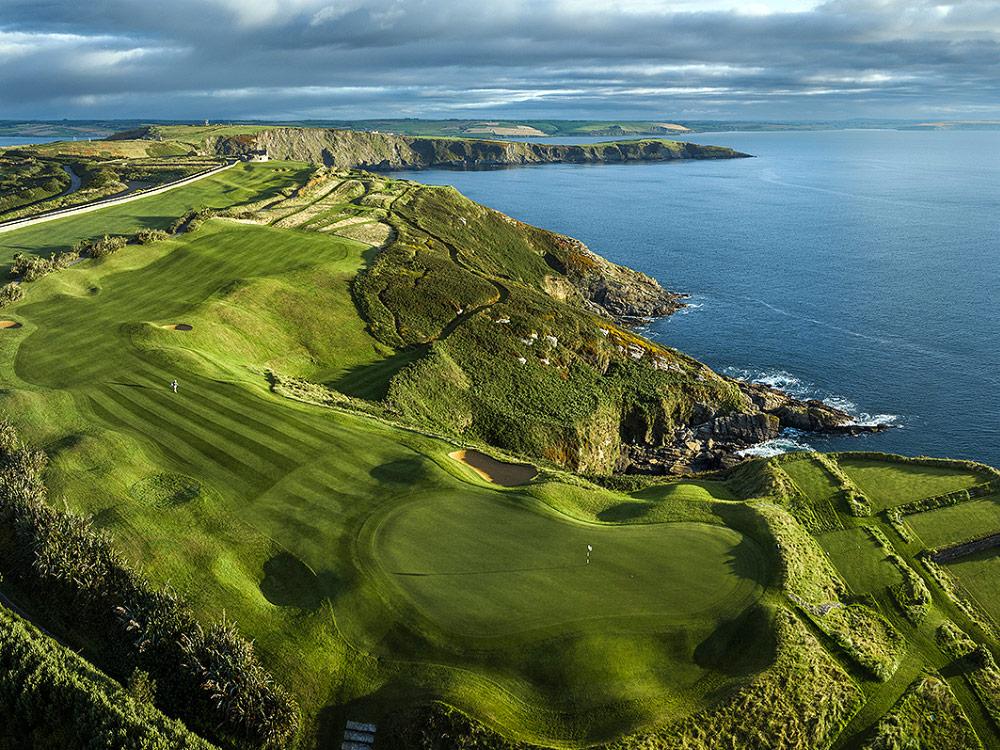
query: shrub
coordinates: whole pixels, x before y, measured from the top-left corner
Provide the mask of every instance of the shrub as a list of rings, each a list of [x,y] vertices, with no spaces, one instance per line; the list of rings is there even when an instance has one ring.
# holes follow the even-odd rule
[[[20,277],[23,282],[30,282],[36,280],[56,270],[66,268],[78,259],[79,255],[74,249],[59,253],[52,253],[49,258],[35,255],[19,253],[14,255],[10,269],[11,276]]]
[[[12,282],[0,287],[0,308],[4,307],[18,301],[23,298],[24,292],[20,285]]]
[[[128,674],[139,667],[157,682],[157,694],[166,709],[215,737],[258,746],[285,746],[296,731],[298,719],[295,703],[258,663],[251,643],[240,636],[231,623],[222,622],[204,631],[189,608],[169,589],[155,589],[123,559],[104,534],[94,529],[89,520],[49,507],[41,477],[47,461],[44,453],[23,447],[11,425],[0,420],[0,523],[11,540],[0,551],[0,561],[22,587],[58,611],[71,613],[76,628],[111,657],[116,667]]]
[[[93,258],[98,259],[117,252],[126,246],[128,239],[123,236],[114,236],[104,235],[101,239],[91,245],[89,249],[89,255]]]
[[[182,723],[166,717],[133,690],[125,691],[115,682],[89,665],[85,660],[6,609],[0,608],[0,722],[4,739],[20,738],[26,741],[23,745],[15,740],[14,747],[58,747],[69,750],[99,747],[126,750],[166,750],[179,747],[206,750],[212,747],[208,742],[188,731]]]
[[[136,240],[139,244],[144,245],[149,244],[167,239],[169,235],[166,231],[157,229],[145,229],[139,231],[136,235]]]

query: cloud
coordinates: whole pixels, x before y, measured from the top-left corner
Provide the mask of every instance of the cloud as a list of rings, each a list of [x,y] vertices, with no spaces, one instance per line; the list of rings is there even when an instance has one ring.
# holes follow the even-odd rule
[[[510,0],[501,4],[455,0],[164,0],[156,4],[125,0],[82,3],[73,0],[0,0],[0,118],[46,117],[227,118],[337,118],[378,116],[645,117],[688,119],[739,118],[927,117],[936,114],[1000,117],[1000,4],[992,0],[672,0],[620,0],[603,4],[585,0]]]

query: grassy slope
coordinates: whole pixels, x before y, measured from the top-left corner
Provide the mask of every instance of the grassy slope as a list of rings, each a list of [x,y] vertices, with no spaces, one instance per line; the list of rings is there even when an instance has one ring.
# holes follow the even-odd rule
[[[5,333],[0,345],[8,387],[1,406],[52,455],[52,495],[95,517],[154,578],[180,588],[205,613],[227,612],[254,638],[271,667],[293,688],[313,720],[324,705],[366,698],[351,710],[363,716],[407,704],[430,691],[528,737],[598,738],[703,707],[713,693],[759,667],[769,650],[750,647],[767,629],[719,633],[699,650],[699,644],[760,594],[761,563],[752,543],[717,525],[641,527],[619,538],[607,526],[588,531],[553,509],[561,493],[546,496],[544,505],[519,491],[501,493],[473,479],[445,455],[448,445],[362,419],[296,404],[268,393],[260,368],[276,365],[306,377],[329,377],[384,356],[350,307],[346,282],[362,264],[365,246],[334,236],[214,221],[192,235],[126,251],[99,263],[88,262],[33,284],[27,302],[10,311],[25,327]],[[429,624],[418,626],[404,618],[414,594],[377,571],[387,565],[427,566],[429,515],[397,530],[399,545],[359,547],[365,527],[417,492],[430,506],[481,508],[482,516],[464,516],[469,532],[499,524],[515,524],[523,532],[495,554],[515,569],[530,549],[558,565],[588,538],[608,555],[587,571],[623,597],[607,599],[596,619],[586,590],[555,585],[546,601],[561,597],[560,612],[538,623],[528,615],[495,634],[485,651],[476,634],[443,640],[439,629],[463,615],[454,595],[476,596],[466,577],[440,578],[424,606]],[[669,621],[651,618],[647,592],[657,578],[629,578],[636,565],[648,565],[650,544],[672,565],[712,572],[727,596],[707,587],[703,604]],[[222,181],[186,196],[163,196],[168,206],[133,204],[110,219],[123,227],[179,208],[223,200],[230,187]],[[577,518],[629,500],[613,493],[579,488],[575,494],[596,498],[572,503]],[[59,238],[94,232],[88,215],[55,224]],[[267,164],[255,189],[278,189],[281,166]],[[522,573],[505,577],[513,601],[526,589]],[[27,229],[4,238],[15,246],[42,240]],[[166,330],[161,325],[179,322],[193,324],[193,331]],[[749,659],[724,657],[738,642]],[[176,376],[182,385],[175,396],[165,386]],[[747,580],[730,578],[733,560]],[[467,552],[453,564],[473,566]],[[577,536],[562,539],[560,526]],[[246,188],[228,194],[250,197]]]
[[[903,665],[884,683],[867,678],[817,627],[785,622],[784,632],[810,630],[811,639],[775,638],[769,611],[789,604],[770,584],[774,539],[743,503],[735,481],[676,482],[623,495],[550,473],[526,488],[498,490],[446,456],[449,444],[364,417],[312,407],[275,396],[266,388],[265,367],[324,382],[385,378],[393,350],[366,331],[349,299],[348,282],[371,257],[365,245],[335,234],[213,221],[195,233],[80,265],[31,285],[27,299],[7,312],[25,326],[0,333],[1,408],[52,455],[52,495],[95,517],[154,579],[176,585],[205,614],[229,613],[254,639],[267,662],[303,703],[312,729],[330,742],[346,717],[376,719],[432,697],[442,698],[518,738],[576,745],[662,724],[713,705],[777,657],[778,663],[705,724],[682,723],[653,742],[708,742],[703,729],[739,736],[740,705],[782,707],[754,732],[783,732],[789,748],[809,737],[825,745],[852,711],[856,683],[866,698],[842,740],[848,744],[865,735],[921,670],[948,666],[932,635],[945,616],[978,633],[933,582],[934,607],[919,627],[904,620],[885,591],[894,580],[881,565],[861,565],[839,538],[821,536],[842,576],[872,594],[868,602],[906,639]],[[190,208],[249,201],[261,193],[276,195],[303,178],[299,165],[252,165],[158,197],[50,224],[51,234],[31,228],[0,237],[7,249],[38,250],[117,227],[161,226]],[[844,455],[842,465],[859,484],[896,503],[983,481],[977,473],[881,461],[868,465]],[[880,519],[854,519],[837,501],[829,476],[815,461],[797,460],[785,467],[800,491],[854,545],[870,523],[894,534]],[[536,300],[541,271],[496,222],[466,230],[499,229],[476,263],[505,285],[515,279],[524,300]],[[781,555],[809,549],[791,587],[812,604],[838,598],[824,567],[810,564],[819,548],[778,502],[765,511],[783,524]],[[949,683],[985,745],[1000,740],[959,673]],[[410,228],[431,217],[440,245],[463,245],[463,230],[420,203],[410,204]],[[828,713],[797,725],[811,693],[835,686],[841,696]],[[911,564],[920,546],[892,537],[897,552]],[[579,564],[586,543],[596,547],[592,566]],[[381,218],[377,195],[360,213]],[[192,331],[166,330],[162,324],[193,324]],[[176,396],[165,385],[176,376],[182,384]],[[312,211],[310,201],[300,199],[295,211]],[[763,608],[746,607],[763,594]],[[786,693],[790,678],[802,689]]]

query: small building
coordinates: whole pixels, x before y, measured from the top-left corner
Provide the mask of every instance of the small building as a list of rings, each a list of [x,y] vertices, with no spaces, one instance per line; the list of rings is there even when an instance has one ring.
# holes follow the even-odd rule
[[[266,149],[258,149],[256,150],[248,151],[242,157],[244,161],[251,162],[268,162],[269,157]]]

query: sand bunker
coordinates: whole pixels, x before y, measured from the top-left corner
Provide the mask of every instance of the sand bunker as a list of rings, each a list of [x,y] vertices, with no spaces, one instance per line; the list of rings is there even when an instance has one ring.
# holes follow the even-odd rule
[[[518,486],[526,483],[537,475],[537,469],[533,466],[526,464],[503,462],[476,450],[457,450],[448,455],[453,459],[463,463],[475,470],[479,475],[488,481],[504,486]]]
[[[163,328],[171,330],[184,331],[189,331],[193,330],[193,326],[189,324],[183,323],[172,324],[164,325]]]
[[[16,321],[10,320],[0,320],[0,329],[14,329],[19,328],[23,325]]]

